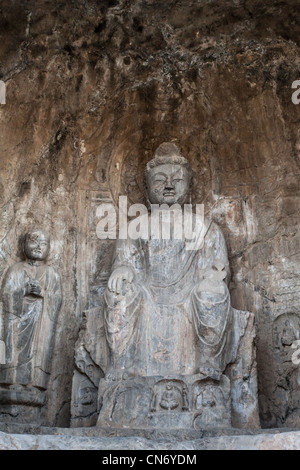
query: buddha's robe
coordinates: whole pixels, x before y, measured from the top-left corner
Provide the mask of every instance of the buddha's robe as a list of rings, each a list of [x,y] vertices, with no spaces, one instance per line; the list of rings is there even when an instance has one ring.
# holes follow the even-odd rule
[[[215,266],[224,267],[222,278],[229,280],[229,266],[226,246],[222,232],[215,223],[206,223],[199,249],[187,250],[187,240],[137,239],[118,240],[112,271],[121,266],[129,266],[135,274],[134,280],[119,294],[113,293],[107,288],[104,294],[105,301],[104,318],[107,338],[111,354],[111,369],[122,370],[129,370],[136,375],[145,376],[180,374],[185,375],[201,372],[214,378],[218,379],[228,363],[235,359],[239,337],[235,339],[235,329],[234,324],[240,317],[231,306],[226,280],[217,280],[217,290],[215,280],[209,281],[199,289],[200,283],[207,277],[207,273],[218,272]],[[204,287],[211,284],[212,289]]]

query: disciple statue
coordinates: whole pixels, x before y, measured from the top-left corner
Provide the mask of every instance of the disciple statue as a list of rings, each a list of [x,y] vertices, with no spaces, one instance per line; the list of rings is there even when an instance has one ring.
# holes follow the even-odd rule
[[[57,317],[61,307],[62,299],[60,276],[54,269],[46,264],[50,246],[50,238],[43,230],[32,230],[25,235],[24,246],[24,252],[26,260],[15,264],[9,269],[5,277],[2,290],[3,312],[1,320],[2,328],[1,336],[5,346],[5,359],[4,364],[0,365],[0,401],[1,411],[5,413],[5,408],[12,404],[22,404],[36,406],[42,406],[45,401],[44,392],[47,388],[50,371],[51,360]]]
[[[220,388],[222,400],[215,406],[220,415],[217,425],[254,426],[258,424],[253,314],[232,309],[228,287],[230,272],[225,240],[221,230],[214,221],[191,214],[194,237],[194,244],[187,237],[183,227],[181,238],[174,233],[185,224],[185,218],[175,218],[186,206],[191,206],[192,176],[191,166],[174,143],[165,143],[160,145],[151,161],[146,165],[145,180],[149,211],[140,225],[147,226],[148,236],[132,237],[117,240],[111,274],[105,291],[101,321],[104,328],[109,359],[103,371],[104,375],[99,384],[99,413],[98,426],[147,428],[174,427],[192,428],[199,411],[185,404],[195,402],[193,395],[196,388],[201,394],[201,387]],[[170,237],[152,236],[156,229],[153,224],[171,212]],[[240,382],[246,383],[248,390],[248,409],[241,403]],[[176,399],[167,407],[165,396],[176,392]],[[158,219],[151,217],[153,208],[158,208],[161,214]],[[165,379],[169,384],[166,390]],[[182,396],[178,398],[179,390]]]

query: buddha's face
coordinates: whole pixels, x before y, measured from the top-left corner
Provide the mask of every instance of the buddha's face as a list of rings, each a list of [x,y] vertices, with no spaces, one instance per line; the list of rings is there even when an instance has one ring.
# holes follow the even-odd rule
[[[24,251],[27,258],[31,260],[44,261],[47,257],[49,253],[50,246],[50,242],[48,237],[44,233],[40,231],[35,231],[37,232],[32,232],[27,235],[25,240]]]
[[[166,204],[170,205],[177,204],[181,205],[188,202],[190,186],[190,176],[188,170],[184,167],[178,164],[162,164],[152,169],[147,175],[147,192],[149,200],[151,204]]]

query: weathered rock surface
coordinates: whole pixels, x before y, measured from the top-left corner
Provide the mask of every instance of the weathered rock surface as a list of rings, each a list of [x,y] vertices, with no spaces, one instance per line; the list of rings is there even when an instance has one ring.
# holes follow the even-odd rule
[[[94,436],[48,435],[10,434],[0,432],[0,450],[93,450],[112,451],[117,450],[132,451],[149,450],[153,451],[164,450],[198,451],[203,450],[300,450],[300,431],[293,431],[293,432],[271,433],[263,433],[255,435],[227,436],[211,437],[189,440],[182,440],[174,438],[149,439],[137,436],[133,437],[98,437]]]
[[[225,234],[232,274],[231,292],[233,308],[255,312],[258,326],[257,355],[261,422],[264,427],[300,426],[298,369],[291,361],[291,349],[300,313],[300,235],[299,231],[300,167],[299,107],[291,102],[292,82],[300,78],[299,31],[300,6],[297,0],[259,2],[255,0],[209,1],[175,0],[171,2],[132,0],[78,0],[69,2],[38,0],[2,0],[0,8],[0,77],[7,86],[7,104],[0,107],[0,219],[0,272],[1,282],[8,268],[20,259],[20,237],[28,227],[39,224],[52,233],[53,245],[49,262],[62,275],[64,300],[58,324],[50,384],[47,423],[53,426],[69,426],[71,390],[74,363],[73,353],[83,310],[95,306],[107,280],[111,251],[109,242],[100,246],[94,235],[96,223],[93,213],[99,201],[107,198],[116,202],[119,195],[127,194],[132,202],[141,202],[144,165],[161,141],[172,140],[177,142],[191,162],[196,174],[195,202],[204,202]],[[293,334],[281,331],[279,337],[290,336],[284,343],[278,341],[278,328],[283,328],[286,316]],[[290,443],[298,439],[298,433],[292,435]],[[285,438],[280,434],[274,437],[277,441]]]

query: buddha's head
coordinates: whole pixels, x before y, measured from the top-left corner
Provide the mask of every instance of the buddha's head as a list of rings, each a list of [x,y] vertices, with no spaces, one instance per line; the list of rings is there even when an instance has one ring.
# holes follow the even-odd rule
[[[174,143],[163,143],[158,147],[152,160],[147,163],[145,171],[145,180],[148,199],[151,204],[168,204],[169,206],[175,204],[185,204],[189,202],[192,178],[192,170],[188,160],[185,159],[178,148]]]
[[[26,233],[24,241],[24,252],[28,260],[45,261],[49,255],[50,247],[50,237],[44,231],[36,229],[38,230],[33,230],[27,233]]]

